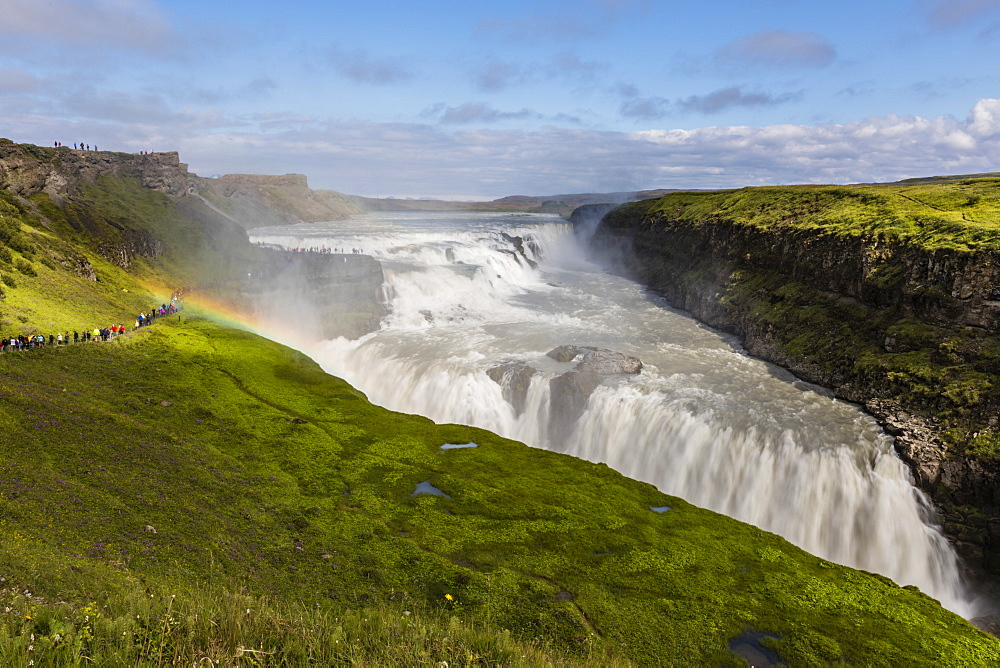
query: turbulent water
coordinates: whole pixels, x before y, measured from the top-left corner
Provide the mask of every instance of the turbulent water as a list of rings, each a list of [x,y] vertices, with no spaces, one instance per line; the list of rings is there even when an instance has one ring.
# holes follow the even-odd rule
[[[735,341],[699,325],[635,283],[609,273],[588,259],[579,236],[561,218],[539,215],[444,213],[379,213],[339,222],[253,230],[253,240],[293,248],[325,248],[370,254],[383,263],[390,311],[379,331],[358,341],[334,340],[305,348],[326,370],[351,382],[378,404],[442,421],[475,425],[524,442],[603,463],[669,493],[781,535],[810,552],[839,563],[884,574],[900,584],[914,584],[956,612],[971,617],[974,605],[960,582],[956,555],[931,520],[931,507],[893,451],[891,440],[868,415],[778,368],[747,356]],[[544,354],[562,343],[605,348],[641,358],[644,368],[640,374],[610,376],[595,390],[569,433],[550,440],[550,379],[572,368],[572,363],[559,363]],[[501,386],[486,374],[489,369],[510,361],[524,362],[535,368],[521,413],[504,398]],[[524,238],[522,255],[505,235]]]

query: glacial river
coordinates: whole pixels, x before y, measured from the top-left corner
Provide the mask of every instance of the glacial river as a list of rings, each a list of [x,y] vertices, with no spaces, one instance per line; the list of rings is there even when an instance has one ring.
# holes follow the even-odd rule
[[[252,230],[251,240],[293,248],[358,249],[382,262],[390,311],[379,331],[356,341],[293,342],[329,371],[364,391],[373,402],[395,410],[424,415],[436,421],[471,424],[529,444],[608,464],[622,473],[653,484],[665,492],[773,532],[828,560],[886,575],[900,584],[913,584],[964,617],[975,613],[971,595],[963,587],[955,554],[934,523],[930,505],[892,449],[892,441],[867,414],[779,368],[748,356],[735,340],[698,324],[637,284],[603,270],[586,252],[584,239],[560,218],[543,214],[372,213],[344,221]],[[563,343],[604,348],[640,358],[644,366],[640,374],[608,376],[592,394],[577,422],[550,439],[550,379],[572,368],[545,355]],[[535,368],[521,412],[504,398],[501,386],[487,375],[488,370],[513,360]],[[504,234],[525,240],[522,256]]]

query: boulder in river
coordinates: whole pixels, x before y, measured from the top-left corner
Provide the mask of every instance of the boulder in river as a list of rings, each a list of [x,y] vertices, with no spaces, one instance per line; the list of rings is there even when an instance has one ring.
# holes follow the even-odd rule
[[[603,375],[622,374],[638,374],[642,369],[642,363],[637,357],[625,355],[619,352],[602,349],[585,352],[582,359],[575,368],[579,371],[584,371],[596,373]]]
[[[527,394],[531,379],[538,371],[524,362],[511,361],[487,370],[487,375],[495,382],[501,386],[504,399],[514,407],[516,414],[520,415],[525,409]]]
[[[550,414],[549,433],[551,441],[555,444],[563,442],[571,433],[573,426],[584,410],[591,394],[601,382],[605,376],[621,374],[638,374],[642,368],[642,363],[638,358],[614,351],[592,347],[569,345],[561,345],[546,354],[558,362],[570,362],[582,356],[574,369],[550,380]]]
[[[601,382],[603,375],[593,372],[572,370],[550,380],[550,411],[549,434],[552,444],[556,448],[567,439],[572,432],[573,426],[584,410],[591,394]]]
[[[597,349],[593,347],[584,347],[573,345],[561,345],[545,354],[558,362],[569,362],[573,360],[579,355],[589,351],[596,351]]]
[[[621,374],[638,374],[644,366],[638,358],[615,351],[588,346],[567,345],[560,346],[548,352],[547,356],[561,363],[567,363],[579,359],[574,368],[550,380],[550,409],[549,432],[550,440],[555,444],[563,442],[570,434],[576,421],[582,414],[592,393],[606,376]],[[509,361],[487,370],[487,375],[502,388],[503,396],[514,408],[518,416],[524,412],[531,379],[539,371],[523,361]]]

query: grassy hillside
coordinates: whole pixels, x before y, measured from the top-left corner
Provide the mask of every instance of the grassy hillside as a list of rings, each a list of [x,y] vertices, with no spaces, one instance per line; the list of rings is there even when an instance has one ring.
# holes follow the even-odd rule
[[[0,191],[0,286],[3,298],[0,302],[0,331],[4,336],[34,333],[48,334],[130,321],[140,310],[147,310],[154,295],[138,287],[136,279],[101,256],[92,245],[81,243],[72,230],[62,229],[59,222],[45,226],[37,212],[36,203],[55,210],[48,198],[40,195],[33,204],[17,198],[4,191]]]
[[[397,625],[399,652],[409,646],[415,620],[471,630],[486,628],[572,661],[739,665],[727,643],[749,630],[774,635],[763,643],[795,666],[843,660],[870,665],[927,664],[942,656],[966,663],[1000,662],[1000,642],[985,636],[920,593],[810,556],[776,536],[687,504],[598,465],[536,449],[467,427],[443,425],[374,407],[361,394],[293,350],[184,312],[128,338],[6,356],[0,383],[0,428],[7,437],[0,453],[0,513],[4,527],[0,560],[10,611],[5,617],[10,652],[23,652],[32,632],[37,639],[83,635],[88,613],[108,628],[74,648],[52,644],[52,656],[148,657],[151,646],[188,659],[201,653],[229,661],[242,645],[304,663],[306,656],[339,661],[348,650],[321,640],[336,637],[339,611],[371,608]],[[492,652],[489,661],[509,661],[513,639],[451,650],[445,642],[431,658],[462,662],[461,651]],[[287,628],[260,634],[261,621],[242,616],[276,615]],[[214,638],[197,620],[224,620],[228,638]],[[23,590],[63,605],[43,607],[24,599]],[[425,481],[448,496],[414,493]],[[448,451],[443,444],[477,444]]]
[[[722,219],[767,230],[776,228],[814,230],[832,234],[873,236],[880,239],[904,241],[926,249],[1000,250],[1000,177],[922,183],[911,185],[761,187],[711,193],[675,193],[649,203],[647,211],[678,220],[701,224]]]

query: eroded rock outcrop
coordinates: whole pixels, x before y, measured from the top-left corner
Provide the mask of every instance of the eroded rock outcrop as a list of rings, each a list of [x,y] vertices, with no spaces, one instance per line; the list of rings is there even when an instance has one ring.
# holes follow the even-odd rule
[[[527,395],[531,380],[538,370],[523,362],[510,361],[487,370],[487,375],[502,388],[502,393],[505,400],[512,405],[518,415],[523,413],[526,405]]]
[[[572,368],[550,379],[549,384],[550,393],[548,430],[551,442],[557,447],[569,436],[576,422],[582,414],[592,393],[608,376],[622,374],[634,375],[640,373],[643,364],[638,358],[615,351],[593,347],[568,344],[559,346],[545,354],[557,362],[565,364],[577,361]],[[514,407],[518,415],[524,412],[530,382],[539,371],[524,361],[509,361],[487,370],[487,375],[501,386],[504,398]]]
[[[564,363],[580,359],[573,369],[550,380],[550,414],[549,433],[551,441],[556,444],[563,442],[571,433],[574,425],[585,409],[590,396],[606,376],[621,374],[638,374],[642,368],[642,363],[638,358],[615,351],[584,346],[562,345],[548,352],[547,356]]]
[[[525,251],[525,239],[520,236],[515,236],[509,235],[505,232],[501,232],[501,237],[512,245],[514,249],[511,253],[520,260],[522,260],[532,268],[537,268],[537,263],[528,256]]]
[[[66,147],[46,148],[0,140],[0,182],[8,190],[25,198],[43,192],[59,203],[65,194],[77,191],[82,184],[94,184],[99,176],[138,179],[143,187],[174,196],[184,195],[191,186],[191,177],[186,164],[180,162],[178,152],[158,152],[144,155],[106,151],[92,151],[74,150]]]

